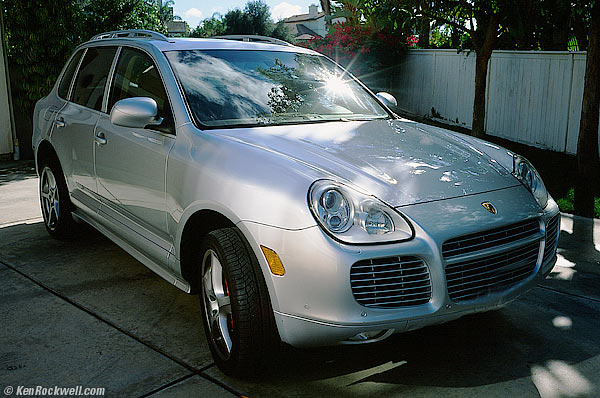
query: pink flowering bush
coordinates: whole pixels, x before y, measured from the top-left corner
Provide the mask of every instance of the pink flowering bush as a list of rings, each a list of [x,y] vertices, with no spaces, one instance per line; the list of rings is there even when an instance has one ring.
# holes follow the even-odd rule
[[[417,46],[419,41],[419,37],[415,35],[409,35],[406,41],[408,47],[413,48]]]
[[[348,69],[356,76],[362,76],[380,71],[399,62],[407,47],[407,38],[389,34],[364,25],[352,25],[345,23],[338,23],[333,26],[328,35],[322,38],[317,38],[298,44],[328,56]]]

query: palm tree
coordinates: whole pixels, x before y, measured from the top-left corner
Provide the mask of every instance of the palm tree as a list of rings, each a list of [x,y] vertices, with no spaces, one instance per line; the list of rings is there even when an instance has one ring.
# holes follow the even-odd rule
[[[174,0],[154,0],[158,10],[159,18],[165,24],[170,21],[174,20],[173,10]]]

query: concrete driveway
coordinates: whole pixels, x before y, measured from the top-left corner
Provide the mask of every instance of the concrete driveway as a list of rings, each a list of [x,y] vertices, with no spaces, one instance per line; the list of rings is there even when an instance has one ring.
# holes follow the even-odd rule
[[[37,196],[37,178],[32,167],[21,164],[14,167],[0,166],[0,390],[16,395],[18,386],[105,388],[105,396],[174,396],[327,397],[331,396],[476,397],[600,397],[600,222],[566,215],[562,219],[559,260],[549,279],[528,294],[501,311],[466,317],[450,323],[395,336],[378,344],[303,350],[288,349],[280,360],[267,370],[264,379],[252,382],[235,380],[224,376],[213,364],[202,330],[197,297],[186,295],[157,276],[101,235],[86,227],[72,241],[57,241],[47,236],[40,214]]]

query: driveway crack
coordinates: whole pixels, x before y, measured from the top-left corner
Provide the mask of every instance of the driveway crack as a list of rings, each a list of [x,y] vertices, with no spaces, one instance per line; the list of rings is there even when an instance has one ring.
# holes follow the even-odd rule
[[[244,395],[229,386],[203,372],[215,365],[214,362],[199,369],[174,356],[160,348],[132,333],[111,321],[103,317],[61,293],[26,274],[12,265],[0,259],[1,264],[55,296],[63,300],[100,321],[115,329],[140,343],[163,356],[169,359],[193,373],[183,377],[183,379],[197,375],[211,382],[240,397]],[[176,380],[158,389],[157,391],[167,387],[178,381]]]

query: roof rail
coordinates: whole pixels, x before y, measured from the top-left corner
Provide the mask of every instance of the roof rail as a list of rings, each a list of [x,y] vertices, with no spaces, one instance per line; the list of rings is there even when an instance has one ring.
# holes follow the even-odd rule
[[[220,39],[240,41],[247,42],[257,42],[275,44],[288,46],[292,46],[294,45],[283,40],[278,39],[270,37],[258,35],[224,35],[220,36],[213,36],[209,38],[214,39]]]
[[[173,40],[160,33],[153,31],[149,30],[137,29],[132,29],[130,30],[120,30],[101,33],[94,36],[90,39],[90,41],[106,39],[113,38],[142,38],[158,40],[169,42],[173,42]]]

